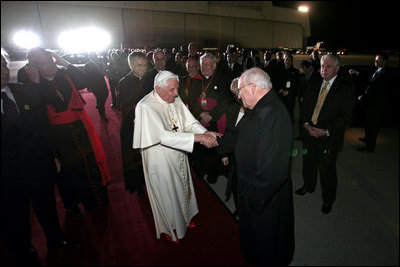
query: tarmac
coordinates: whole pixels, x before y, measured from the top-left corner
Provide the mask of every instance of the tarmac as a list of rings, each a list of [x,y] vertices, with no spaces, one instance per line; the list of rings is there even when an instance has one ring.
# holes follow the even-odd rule
[[[382,128],[378,137],[376,152],[372,153],[358,152],[357,148],[364,145],[357,139],[365,134],[363,128],[350,127],[346,131],[343,151],[339,153],[337,163],[338,186],[337,191],[337,198],[330,213],[326,215],[321,212],[322,196],[319,179],[315,192],[301,196],[294,194],[295,230],[295,253],[291,266],[399,266],[399,129],[387,128]],[[293,191],[302,186],[302,142],[296,140],[293,144],[292,163],[291,170],[293,185]],[[220,176],[216,184],[209,184],[211,188],[230,212],[234,212],[234,205],[232,196],[226,203],[224,194],[226,183],[225,176]],[[298,130],[294,126],[294,136],[298,136]]]

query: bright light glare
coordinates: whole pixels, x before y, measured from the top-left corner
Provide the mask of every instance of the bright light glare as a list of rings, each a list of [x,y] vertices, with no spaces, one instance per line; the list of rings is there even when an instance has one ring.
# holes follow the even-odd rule
[[[309,10],[310,9],[306,6],[299,6],[298,9],[300,12],[307,13]]]
[[[16,45],[22,48],[24,48],[29,49],[37,46],[40,44],[40,40],[38,36],[34,33],[30,31],[21,30],[21,31],[16,32],[14,36],[13,35],[13,40]]]
[[[97,28],[92,27],[90,28],[83,28],[78,30],[68,31],[61,33],[58,39],[59,45],[65,50],[72,53],[88,52],[95,51],[100,51],[104,49],[109,45],[110,41],[110,35],[106,32]]]

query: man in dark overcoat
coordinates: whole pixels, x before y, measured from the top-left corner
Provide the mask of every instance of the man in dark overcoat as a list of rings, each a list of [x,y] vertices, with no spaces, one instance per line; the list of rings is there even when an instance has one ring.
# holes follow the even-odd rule
[[[258,68],[252,68],[241,75],[239,82],[239,97],[242,101],[244,106],[249,109],[244,116],[244,121],[239,128],[235,149],[235,157],[237,166],[238,188],[238,207],[240,242],[240,247],[246,259],[251,263],[259,265],[287,265],[292,261],[294,250],[294,218],[292,188],[290,173],[290,155],[292,144],[292,125],[290,116],[286,108],[275,91],[271,90],[272,86],[268,74]]]

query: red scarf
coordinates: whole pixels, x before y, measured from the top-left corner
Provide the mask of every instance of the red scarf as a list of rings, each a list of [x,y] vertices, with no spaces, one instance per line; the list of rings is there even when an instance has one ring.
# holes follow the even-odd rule
[[[65,111],[57,113],[53,105],[47,105],[47,113],[50,123],[54,125],[70,123],[74,121],[81,120],[84,125],[86,129],[95,155],[95,159],[100,171],[102,179],[102,185],[104,186],[108,184],[111,179],[107,162],[106,156],[99,137],[88,115],[83,107],[86,103],[83,98],[77,90],[69,75],[64,75],[72,88],[72,92],[70,100],[68,105],[68,109]]]

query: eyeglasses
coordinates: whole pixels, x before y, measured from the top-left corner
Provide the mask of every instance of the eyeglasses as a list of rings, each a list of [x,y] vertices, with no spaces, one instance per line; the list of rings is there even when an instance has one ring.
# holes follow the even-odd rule
[[[238,87],[238,95],[239,95],[242,89],[251,84],[252,83],[247,83],[249,84],[246,84],[240,87]]]

